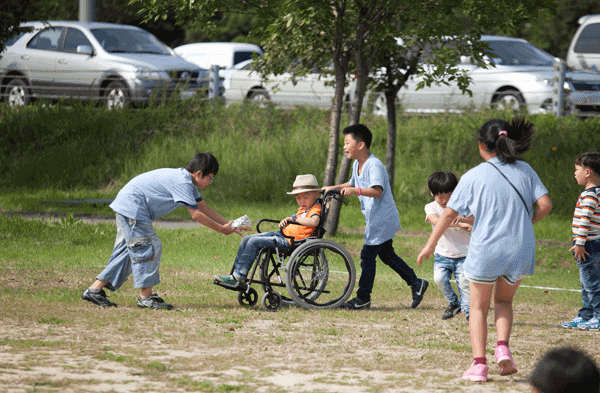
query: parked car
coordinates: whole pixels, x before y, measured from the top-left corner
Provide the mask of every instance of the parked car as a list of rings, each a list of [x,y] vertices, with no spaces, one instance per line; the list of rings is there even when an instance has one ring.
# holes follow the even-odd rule
[[[323,109],[330,109],[335,95],[335,87],[331,84],[334,80],[333,76],[320,73],[316,70],[304,76],[296,78],[296,83],[291,81],[292,74],[288,72],[278,75],[270,75],[264,80],[258,72],[253,69],[253,60],[248,60],[238,64],[224,73],[224,84],[225,90],[224,97],[228,103],[240,102],[247,100],[259,103],[271,102],[284,108],[291,108],[295,106],[311,106]]]
[[[63,21],[24,23],[24,27],[31,27],[32,31],[13,38],[0,58],[0,94],[9,105],[27,105],[33,100],[42,98],[54,100],[61,98],[103,101],[108,108],[122,107],[130,103],[137,105],[146,104],[152,100],[171,97],[175,92],[183,98],[194,95],[208,86],[208,72],[176,55],[170,48],[150,33],[138,27],[105,23],[91,23]]]
[[[182,45],[174,49],[174,52],[186,60],[195,64],[204,69],[210,69],[213,65],[217,65],[222,69],[228,69],[233,67],[237,64],[251,59],[254,53],[259,56],[263,56],[263,51],[258,45],[246,43],[218,42],[209,42],[207,43],[195,43]]]
[[[431,112],[460,111],[467,107],[495,107],[499,109],[526,110],[531,114],[552,113],[554,65],[558,59],[522,39],[497,36],[482,36],[481,39],[487,43],[493,53],[487,60],[496,66],[484,68],[471,64],[469,58],[463,57],[463,63],[458,65],[459,69],[466,70],[472,81],[468,88],[474,95],[463,94],[455,82],[445,85],[434,85],[415,90],[422,77],[411,77],[405,86],[398,93],[399,103],[406,112],[433,113]],[[567,106],[568,110],[583,116],[600,111],[600,75],[590,72],[574,71],[566,73],[565,87],[568,93]],[[383,94],[377,94],[374,99],[373,112],[384,116],[387,112]]]
[[[596,71],[600,71],[600,15],[586,15],[581,17],[578,21],[580,25],[578,29],[573,37],[568,50],[566,61],[568,66],[577,70],[582,70],[591,69]]]

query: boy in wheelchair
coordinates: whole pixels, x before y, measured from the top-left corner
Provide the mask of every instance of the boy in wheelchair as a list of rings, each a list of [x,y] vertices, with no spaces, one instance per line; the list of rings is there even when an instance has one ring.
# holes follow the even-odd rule
[[[297,213],[283,219],[279,224],[281,231],[261,233],[245,236],[241,241],[231,274],[227,275],[216,275],[215,279],[221,283],[234,287],[240,282],[245,282],[249,271],[262,248],[275,246],[282,249],[291,247],[291,239],[297,241],[312,236],[320,222],[321,204],[317,202],[320,191],[316,177],[311,174],[297,176],[293,185],[293,190],[287,194],[294,195],[299,207]],[[291,221],[298,225],[290,225]]]

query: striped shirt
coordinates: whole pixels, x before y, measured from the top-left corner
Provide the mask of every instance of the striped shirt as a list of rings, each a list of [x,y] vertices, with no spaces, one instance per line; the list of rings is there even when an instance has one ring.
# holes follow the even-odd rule
[[[583,191],[579,198],[574,212],[572,225],[573,239],[576,245],[584,246],[587,240],[593,240],[600,239],[600,208],[599,204],[600,194],[600,187],[593,187]]]

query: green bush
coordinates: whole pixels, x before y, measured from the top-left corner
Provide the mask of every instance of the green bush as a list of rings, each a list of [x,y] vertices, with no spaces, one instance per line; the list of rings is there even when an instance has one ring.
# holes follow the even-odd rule
[[[183,167],[196,152],[210,151],[219,159],[220,171],[213,185],[204,191],[213,201],[224,202],[246,201],[258,203],[289,202],[288,192],[297,174],[312,173],[323,180],[327,154],[330,113],[310,107],[284,111],[273,107],[259,108],[252,105],[232,105],[228,107],[200,101],[187,101],[139,110],[110,111],[86,105],[44,107],[36,106],[17,110],[1,107],[0,136],[2,177],[0,181],[0,188],[51,188],[65,190],[98,190],[112,183],[117,186],[106,188],[107,197],[114,195],[122,185],[137,174],[160,167]],[[461,115],[443,114],[423,117],[399,115],[398,122],[394,191],[398,206],[420,206],[431,200],[426,183],[427,178],[434,170],[452,170],[459,176],[481,162],[475,139],[475,131],[486,121],[494,117],[509,119],[511,114],[484,111],[473,111]],[[573,160],[580,152],[597,149],[600,119],[558,118],[551,115],[529,116],[536,126],[536,137],[533,148],[523,157],[538,173],[549,190],[555,213],[571,214],[581,188],[573,179]],[[362,120],[374,133],[372,151],[385,162],[387,127],[385,119],[366,115]],[[345,117],[341,127],[348,125]],[[342,140],[340,136],[340,158]]]

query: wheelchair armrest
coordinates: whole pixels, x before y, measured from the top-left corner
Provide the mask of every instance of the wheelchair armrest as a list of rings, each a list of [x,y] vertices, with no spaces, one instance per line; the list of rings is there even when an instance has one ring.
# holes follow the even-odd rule
[[[262,222],[266,222],[277,223],[277,225],[280,221],[275,220],[271,219],[262,219],[258,221],[256,225],[256,229],[258,233],[262,233],[262,232],[259,227]]]

